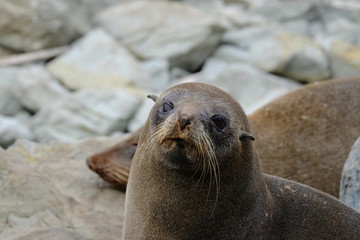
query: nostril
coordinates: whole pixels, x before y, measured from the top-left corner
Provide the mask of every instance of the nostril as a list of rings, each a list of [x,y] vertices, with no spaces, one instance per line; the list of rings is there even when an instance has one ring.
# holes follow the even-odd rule
[[[180,125],[181,130],[184,130],[186,127],[187,126],[191,124],[191,120],[188,116],[184,115],[181,115],[178,120],[178,121]]]

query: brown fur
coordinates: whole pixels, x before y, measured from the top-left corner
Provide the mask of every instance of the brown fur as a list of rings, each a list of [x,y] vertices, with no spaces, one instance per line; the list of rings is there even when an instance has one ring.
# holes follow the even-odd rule
[[[360,78],[355,79],[337,80],[308,85],[294,92],[275,100],[249,116],[250,124],[257,139],[256,148],[260,158],[263,172],[297,181],[328,193],[334,196],[338,197],[342,167],[348,156],[352,145],[360,135]]]
[[[280,178],[262,174],[250,135],[244,138],[243,132],[249,132],[249,125],[245,114],[239,104],[230,96],[219,89],[209,85],[197,83],[186,83],[174,87],[164,92],[154,106],[140,136],[139,147],[134,156],[130,174],[126,198],[125,222],[123,235],[124,239],[245,239],[357,239],[360,235],[360,213],[344,205],[336,199],[309,187]],[[213,148],[217,167],[213,168],[207,166],[211,154],[198,155],[191,150],[196,148],[193,141],[199,141],[194,135],[209,135],[211,142],[206,148]],[[222,130],[217,129],[213,120],[213,115],[225,115],[226,123]],[[161,110],[164,102],[171,100],[174,108],[164,114]],[[197,111],[187,113],[188,105],[197,104]],[[218,182],[214,184],[214,175]],[[211,149],[202,149],[206,152]]]
[[[308,85],[300,89],[271,102],[248,117],[254,134],[257,138],[256,145],[257,151],[261,159],[262,170],[267,173],[297,181],[309,185],[334,196],[338,196],[341,171],[343,165],[347,157],[352,144],[360,134],[360,78],[344,80],[334,80]],[[118,172],[117,162],[128,162],[135,152],[135,148],[126,151],[130,154],[121,153],[128,147],[126,139],[104,152],[90,157],[93,166],[97,165],[97,158],[102,158],[104,162],[108,160],[108,164],[102,164],[101,167],[108,167],[108,172]],[[122,174],[115,174],[106,176],[100,174],[102,169],[98,167],[98,173],[106,180],[116,185],[127,186],[119,179],[115,179]],[[141,129],[132,134],[133,141],[137,141],[141,133]],[[119,156],[119,158],[107,158],[108,155]]]
[[[89,168],[95,172],[100,176],[106,181],[115,186],[121,189],[125,189],[128,179],[130,168],[132,158],[136,150],[137,144],[142,128],[133,133],[128,135],[118,143],[110,148],[98,153],[96,153],[89,157],[86,161]]]

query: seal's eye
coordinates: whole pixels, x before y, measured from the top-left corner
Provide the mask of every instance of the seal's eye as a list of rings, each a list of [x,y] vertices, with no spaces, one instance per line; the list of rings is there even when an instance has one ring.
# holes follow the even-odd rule
[[[224,129],[226,125],[226,121],[224,117],[219,115],[214,115],[211,119],[215,126],[218,130],[222,130]]]
[[[172,110],[174,107],[172,102],[165,102],[164,104],[163,102],[162,108],[162,112],[165,113]]]

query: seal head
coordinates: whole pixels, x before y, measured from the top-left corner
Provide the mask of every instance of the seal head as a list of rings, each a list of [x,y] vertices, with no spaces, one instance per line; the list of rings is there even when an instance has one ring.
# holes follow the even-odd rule
[[[163,163],[169,168],[192,172],[202,169],[212,168],[212,173],[218,171],[218,166],[217,154],[225,155],[229,154],[231,148],[242,140],[247,138],[253,140],[255,139],[251,134],[241,129],[248,126],[243,126],[232,117],[234,114],[224,107],[222,101],[226,101],[230,103],[229,99],[218,98],[219,95],[211,96],[197,95],[193,93],[194,89],[190,92],[186,88],[164,93],[160,100],[156,99],[156,103],[150,117],[151,121],[149,123],[152,130],[150,138],[155,140],[147,142],[150,144],[154,144],[161,156],[158,160],[164,160]],[[203,104],[202,98],[209,98],[206,102],[213,102],[213,104]],[[243,115],[243,111],[239,107],[238,113]],[[145,143],[142,148],[150,148]],[[236,140],[231,143],[230,139]]]
[[[213,228],[214,223],[226,224],[222,219],[233,214],[233,211],[224,211],[225,207],[230,210],[236,207],[238,212],[250,208],[248,204],[260,203],[253,210],[264,211],[270,203],[265,200],[266,187],[263,176],[254,172],[260,173],[258,162],[248,160],[254,158],[252,148],[252,142],[254,138],[251,134],[245,113],[235,99],[218,88],[209,85],[198,83],[185,83],[171,88],[160,95],[151,111],[140,137],[138,147],[133,160],[130,176],[126,210],[127,220],[125,224],[124,235],[125,239],[140,239],[144,236],[156,236],[156,239],[188,239],[211,238],[219,234],[226,234]],[[177,230],[179,227],[190,228],[184,219],[191,217],[197,222],[187,234],[181,233]],[[265,189],[259,194],[248,189],[259,188]],[[245,192],[243,199],[235,197],[240,192]],[[227,200],[229,194],[234,195],[231,204]],[[245,204],[239,202],[248,199]],[[247,180],[240,182],[240,177]],[[182,197],[188,201],[181,201]],[[264,200],[258,202],[259,197]]]

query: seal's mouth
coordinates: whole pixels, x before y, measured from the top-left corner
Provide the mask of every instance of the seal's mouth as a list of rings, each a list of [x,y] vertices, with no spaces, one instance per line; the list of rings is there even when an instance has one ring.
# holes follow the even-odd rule
[[[175,137],[177,138],[166,138],[160,142],[163,144],[163,143],[168,144],[171,146],[175,144],[175,146],[176,146],[180,148],[184,148],[187,144],[188,146],[188,142],[185,140],[181,138]]]

